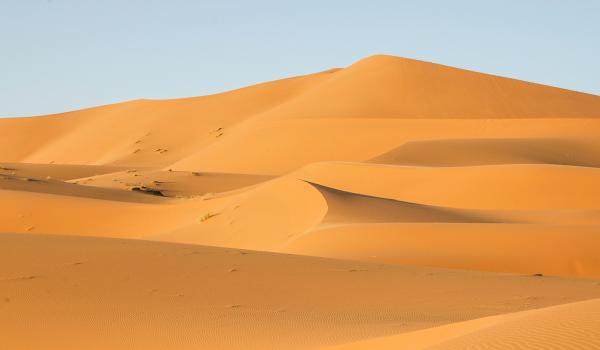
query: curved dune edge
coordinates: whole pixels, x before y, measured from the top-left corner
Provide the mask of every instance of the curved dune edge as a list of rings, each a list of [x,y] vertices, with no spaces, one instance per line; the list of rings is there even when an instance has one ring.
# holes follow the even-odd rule
[[[600,187],[595,185],[600,181],[600,168],[594,168],[539,164],[511,164],[457,167],[433,167],[403,166],[342,162],[322,162],[308,165],[294,173],[300,178],[321,185],[355,193],[416,203],[455,208],[476,209],[515,210],[572,209],[600,209]],[[377,181],[364,181],[364,179],[377,179]]]
[[[323,349],[339,350],[364,349],[419,349],[424,350],[447,349],[519,349],[523,348],[564,349],[595,349],[600,348],[600,298],[586,301],[509,314],[494,316],[446,325],[389,337],[363,341],[345,345],[329,347]]]
[[[273,251],[292,237],[300,234],[320,223],[327,210],[327,205],[322,195],[311,185],[298,179],[282,177],[236,191],[182,199],[166,198],[119,189],[78,185],[47,180],[25,181],[17,179],[0,180],[0,210],[9,220],[0,220],[0,232],[26,232],[52,234],[151,239],[164,241],[233,247]],[[230,186],[229,180],[225,180],[222,186]],[[16,187],[27,185],[26,190]],[[185,178],[197,178],[187,174]]]
[[[4,231],[151,239],[162,241],[242,248],[383,263],[446,267],[512,273],[600,277],[600,269],[595,248],[599,243],[597,211],[511,211],[455,209],[410,203],[347,192],[307,183],[290,176],[276,179],[234,191],[188,199],[167,199],[118,189],[67,184],[52,180],[26,181],[17,179],[0,180],[0,187],[6,182],[13,182],[13,190],[0,192],[3,198],[0,208],[5,215],[16,219],[0,221],[0,230]],[[231,186],[246,178],[209,176],[204,179]],[[185,190],[190,190],[189,181],[204,177],[168,172],[178,179]],[[160,184],[157,189],[175,188]],[[86,226],[100,217],[102,221]],[[18,190],[17,186],[26,186],[25,191]]]
[[[306,182],[289,177],[280,177],[242,191],[236,191],[230,194],[203,202],[205,221],[201,218],[190,225],[186,225],[168,232],[154,235],[146,235],[145,239],[183,243],[261,250],[275,252],[286,242],[319,224],[328,211],[327,203],[319,191]]]

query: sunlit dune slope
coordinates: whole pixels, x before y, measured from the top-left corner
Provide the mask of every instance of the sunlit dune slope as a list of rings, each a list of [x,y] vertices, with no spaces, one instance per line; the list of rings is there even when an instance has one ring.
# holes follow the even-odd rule
[[[280,117],[341,117],[438,118],[600,118],[600,102],[596,96],[485,74],[464,70],[426,62],[390,56],[376,55],[362,60],[338,72],[330,79],[272,110],[271,114],[276,114]]]
[[[28,118],[0,119],[0,127],[5,135],[0,142],[0,160],[5,161],[16,161],[36,163],[99,164],[122,164],[140,166],[165,166],[219,139],[232,125],[283,102],[292,96],[328,77],[331,71],[307,76],[291,78],[209,96],[170,100],[137,100],[49,116]],[[27,141],[22,140],[27,134]]]
[[[600,299],[592,300],[497,316],[493,316],[399,335],[368,340],[339,346],[326,347],[331,350],[388,349],[401,349],[405,348],[426,350],[457,349],[509,349],[591,349],[600,348]]]

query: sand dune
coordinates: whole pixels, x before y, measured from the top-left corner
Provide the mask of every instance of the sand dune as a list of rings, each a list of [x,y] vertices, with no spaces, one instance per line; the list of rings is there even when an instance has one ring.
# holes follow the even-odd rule
[[[338,346],[342,349],[597,348],[600,264],[600,97],[537,84],[408,59],[377,55],[343,68],[269,82],[215,95],[167,100],[136,100],[48,116],[0,119],[0,328],[0,343],[14,349],[310,349]]]
[[[490,349],[517,349],[521,348],[536,349],[591,349],[600,347],[600,299],[574,303],[505,315],[495,316],[438,327],[385,338],[376,339],[339,346],[330,347],[326,349],[399,349],[403,348],[420,349],[471,349],[475,348]]]
[[[153,236],[146,237],[157,240],[176,242],[272,251],[276,252],[278,248],[290,240],[320,223],[327,211],[327,203],[318,190],[306,182],[291,178],[282,177],[246,191],[220,196],[204,201],[204,211],[197,215],[199,219],[193,225],[183,226],[177,230]]]

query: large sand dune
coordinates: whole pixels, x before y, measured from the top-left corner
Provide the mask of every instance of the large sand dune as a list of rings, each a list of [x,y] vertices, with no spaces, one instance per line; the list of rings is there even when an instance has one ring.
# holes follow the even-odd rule
[[[0,119],[0,336],[0,343],[11,349],[236,349],[310,349],[337,346],[341,349],[598,348],[600,276],[600,97],[592,95],[397,57],[372,56],[345,68],[270,82],[210,96],[168,100],[138,100],[48,116]]]

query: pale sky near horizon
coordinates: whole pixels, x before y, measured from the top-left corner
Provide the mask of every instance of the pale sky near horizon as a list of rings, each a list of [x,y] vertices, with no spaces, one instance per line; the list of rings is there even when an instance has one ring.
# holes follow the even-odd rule
[[[569,0],[449,1],[377,1],[312,1],[269,1],[95,0],[0,0],[0,117],[48,114],[139,98],[169,98],[204,95],[280,78],[346,66],[366,56],[379,53],[408,57],[556,86],[600,95],[600,1]]]

